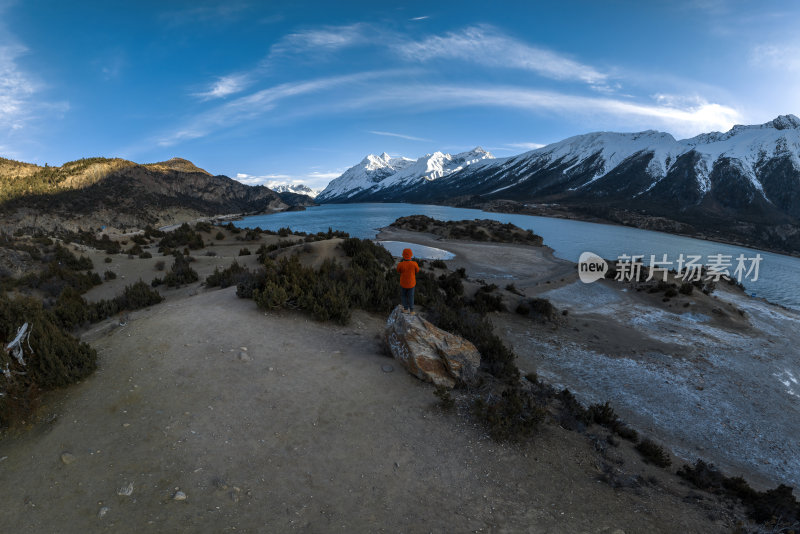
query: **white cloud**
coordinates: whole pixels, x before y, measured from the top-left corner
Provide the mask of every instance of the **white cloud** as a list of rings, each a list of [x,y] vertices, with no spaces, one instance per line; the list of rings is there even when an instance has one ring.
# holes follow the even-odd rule
[[[0,46],[0,128],[14,130],[21,129],[30,116],[31,108],[31,98],[37,89],[37,84],[25,73],[18,66],[17,59],[27,51],[23,46],[11,45],[13,46]]]
[[[478,63],[486,66],[504,68],[509,67],[534,72],[542,76],[558,80],[572,80],[605,87],[608,75],[589,65],[583,64],[551,50],[531,46],[523,42],[506,36],[490,26],[469,27],[458,33],[452,32],[442,36],[432,36],[422,41],[401,43],[397,48],[400,54],[408,60],[457,59]]]
[[[644,103],[605,97],[581,96],[509,86],[501,87],[492,86],[480,87],[441,85],[388,86],[338,105],[339,109],[361,109],[392,106],[412,109],[416,111],[462,107],[498,107],[511,108],[534,112],[554,112],[574,118],[579,116],[597,123],[620,122],[647,129],[657,126],[664,128],[677,136],[690,136],[713,130],[726,130],[741,121],[741,114],[734,108],[693,97],[691,105],[678,106],[661,104],[657,101]]]
[[[527,150],[525,151],[533,150],[544,147],[545,145],[540,143],[524,142],[518,143],[509,143],[508,146],[513,148]]]
[[[227,97],[227,96],[238,93],[245,89],[250,83],[248,74],[235,74],[218,78],[217,81],[212,84],[207,91],[194,94],[204,100],[208,100]]]
[[[271,47],[269,59],[280,55],[291,54],[301,54],[311,50],[317,51],[321,50],[333,51],[347,47],[370,43],[375,39],[376,31],[370,31],[366,24],[359,23],[345,26],[331,26],[318,29],[300,31],[287,35]]]
[[[158,139],[157,144],[161,146],[172,146],[182,141],[201,138],[221,129],[234,127],[242,123],[256,119],[276,108],[279,102],[294,97],[344,86],[351,86],[374,79],[398,75],[402,71],[376,71],[329,77],[300,82],[289,82],[258,91],[249,95],[239,97],[193,117],[178,129]]]
[[[414,21],[418,21],[425,20],[431,17],[427,16],[417,16],[419,17],[414,17],[409,20]]]
[[[396,133],[380,131],[370,131],[369,133],[376,135],[396,137],[408,140],[429,142],[433,140],[430,139],[422,138],[413,136]]]

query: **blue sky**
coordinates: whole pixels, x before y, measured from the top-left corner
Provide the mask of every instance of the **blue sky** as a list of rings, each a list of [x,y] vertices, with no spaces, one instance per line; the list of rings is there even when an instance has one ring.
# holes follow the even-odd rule
[[[438,150],[454,153],[482,146],[501,158],[574,135],[599,130],[621,131],[662,130],[682,138],[713,130],[726,130],[736,123],[763,123],[782,113],[800,114],[800,2],[681,1],[439,2],[164,2],[0,1],[0,156],[54,166],[82,157],[117,156],[143,163],[183,157],[210,171],[254,183],[297,180],[319,188],[370,153],[417,157]]]

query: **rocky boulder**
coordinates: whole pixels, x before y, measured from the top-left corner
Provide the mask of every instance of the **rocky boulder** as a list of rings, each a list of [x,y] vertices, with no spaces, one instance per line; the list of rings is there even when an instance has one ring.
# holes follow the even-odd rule
[[[388,318],[384,333],[384,337],[393,357],[401,362],[411,374],[422,380],[430,382],[438,386],[453,387],[458,383],[471,383],[475,378],[480,362],[480,354],[472,343],[460,337],[440,329],[419,316],[403,313],[401,306],[397,306]]]

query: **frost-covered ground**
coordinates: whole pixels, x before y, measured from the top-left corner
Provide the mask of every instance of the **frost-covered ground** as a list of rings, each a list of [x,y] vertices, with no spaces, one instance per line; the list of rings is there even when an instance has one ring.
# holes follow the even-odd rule
[[[520,358],[520,364],[534,366],[541,377],[554,384],[569,388],[584,402],[610,401],[621,417],[668,446],[676,455],[690,461],[700,458],[710,461],[731,475],[742,475],[758,486],[773,486],[780,481],[796,487],[800,484],[800,366],[797,349],[800,344],[800,314],[721,288],[714,294],[721,307],[681,313],[648,305],[629,292],[610,284],[584,284],[577,282],[540,294],[562,309],[569,309],[571,325],[581,323],[582,318],[600,318],[672,349],[636,351],[634,339],[631,352],[622,355],[603,346],[557,335],[546,336],[511,326],[506,332]],[[743,327],[737,328],[735,322],[720,322],[717,317],[736,307],[744,311]]]

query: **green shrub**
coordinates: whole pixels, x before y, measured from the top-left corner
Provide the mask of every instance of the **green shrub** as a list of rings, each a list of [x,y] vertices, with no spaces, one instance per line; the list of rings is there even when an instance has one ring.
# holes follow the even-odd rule
[[[112,263],[112,261],[113,261],[111,257],[105,257],[104,262],[107,263]]]
[[[503,303],[501,295],[493,295],[481,289],[476,293],[471,306],[479,313],[484,314],[497,311],[506,311],[507,309]]]
[[[173,264],[170,271],[164,278],[164,283],[169,287],[177,287],[197,281],[199,278],[197,272],[192,269],[189,264],[189,260],[184,256],[180,254],[176,254]]]
[[[103,277],[105,281],[116,279],[117,277],[116,273],[110,270],[105,271],[105,272]]]
[[[713,464],[708,464],[698,459],[694,466],[684,465],[678,470],[677,474],[700,489],[720,495],[726,495],[740,499],[747,509],[749,517],[756,522],[771,524],[774,528],[771,532],[791,532],[790,527],[800,522],[800,505],[792,493],[792,489],[782,484],[773,489],[762,492],[756,491],[742,477],[726,477],[715,468]]]
[[[193,230],[188,224],[184,223],[177,229],[171,232],[165,233],[159,244],[159,252],[163,253],[168,249],[175,249],[181,247],[187,247],[192,250],[196,250],[204,248],[204,244],[201,235]]]
[[[218,231],[215,236],[215,239],[218,240],[224,240],[225,236],[225,235],[222,231]]]
[[[89,258],[81,256],[80,259],[76,256],[67,248],[57,244],[54,256],[53,261],[67,269],[78,271],[89,270],[93,269],[93,263]]]
[[[41,273],[30,273],[21,277],[18,283],[19,287],[29,287],[39,289],[48,296],[53,297],[60,295],[64,288],[68,286],[76,290],[80,293],[84,293],[93,287],[102,283],[102,280],[97,272],[79,272],[68,268],[52,260]]]
[[[224,288],[238,284],[244,274],[249,272],[247,268],[243,267],[235,260],[230,266],[225,269],[220,271],[219,268],[215,268],[214,272],[206,278],[205,285],[209,287],[219,287]]]
[[[250,250],[248,248],[244,247],[242,248],[241,248],[238,255],[241,256],[251,255],[252,254]]]
[[[431,262],[431,267],[436,268],[444,269],[448,269],[447,265],[443,260],[439,259],[436,259]]]
[[[0,391],[6,394],[0,397],[0,426],[7,426],[27,417],[34,406],[39,392],[65,386],[91,374],[96,368],[96,351],[87,344],[80,342],[65,331],[51,313],[44,310],[38,301],[28,298],[9,299],[5,294],[0,294],[0,340],[4,345],[14,338],[17,331],[25,322],[29,323],[31,335],[26,345],[30,344],[31,352],[25,351],[25,367],[20,366],[14,357],[4,351],[0,351],[0,367],[9,369],[10,377],[0,373]]]
[[[688,295],[692,294],[694,288],[693,284],[687,282],[683,282],[685,283],[682,283],[678,291],[679,293],[684,295]]]
[[[529,437],[543,420],[546,414],[545,408],[537,403],[533,397],[526,394],[517,385],[504,390],[499,396],[490,394],[486,401],[481,397],[476,398],[473,404],[473,412],[478,419],[486,425],[491,436],[498,440],[519,440]]]
[[[637,444],[635,448],[642,456],[646,462],[651,463],[657,466],[665,468],[671,466],[671,461],[668,455],[663,448],[648,438],[644,438]]]

